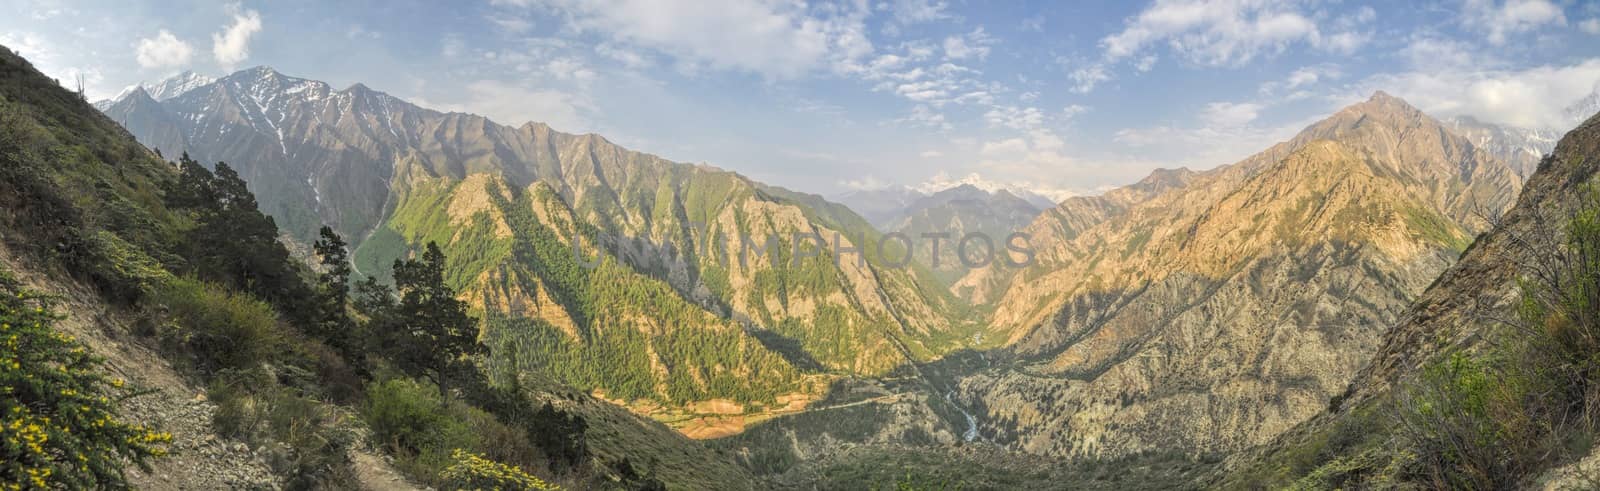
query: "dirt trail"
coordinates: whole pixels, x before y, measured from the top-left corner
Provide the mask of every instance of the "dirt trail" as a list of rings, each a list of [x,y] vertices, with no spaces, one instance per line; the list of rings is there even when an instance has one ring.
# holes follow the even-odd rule
[[[173,434],[168,457],[153,460],[149,473],[130,466],[127,472],[132,487],[151,490],[282,489],[282,483],[259,454],[243,443],[219,437],[211,424],[217,407],[205,398],[205,390],[184,378],[143,339],[135,336],[128,315],[109,308],[94,290],[59,273],[45,274],[26,266],[0,244],[0,266],[14,274],[25,287],[57,298],[56,311],[64,317],[56,325],[61,332],[74,336],[106,361],[108,375],[125,379],[130,386],[155,392],[124,401],[122,411],[127,419]],[[351,449],[352,463],[366,490],[415,489],[386,460],[366,449]]]

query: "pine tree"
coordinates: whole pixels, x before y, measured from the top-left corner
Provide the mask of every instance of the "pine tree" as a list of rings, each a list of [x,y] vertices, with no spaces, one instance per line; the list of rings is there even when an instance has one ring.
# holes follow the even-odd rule
[[[350,287],[349,280],[352,270],[348,257],[347,243],[329,227],[323,226],[319,232],[320,238],[313,246],[323,268],[318,278],[316,305],[318,309],[317,315],[316,334],[348,359],[353,360],[357,359],[353,332],[355,325],[347,310]]]
[[[443,273],[445,258],[435,243],[429,242],[420,259],[396,260],[394,267],[394,279],[400,298],[385,326],[385,350],[397,367],[411,376],[425,378],[435,383],[444,401],[448,401],[450,380],[457,370],[470,366],[470,356],[486,353],[487,349],[477,341],[477,320],[469,315],[467,304],[457,299],[454,290],[445,284]]]
[[[184,244],[191,270],[202,278],[222,283],[239,290],[250,292],[271,303],[288,318],[303,326],[313,321],[312,292],[301,278],[286,248],[277,240],[278,231],[274,221],[259,210],[257,202],[241,177],[225,163],[219,161],[213,173],[185,154],[179,159],[180,177],[167,188],[166,199],[169,206],[186,212],[195,223]]]

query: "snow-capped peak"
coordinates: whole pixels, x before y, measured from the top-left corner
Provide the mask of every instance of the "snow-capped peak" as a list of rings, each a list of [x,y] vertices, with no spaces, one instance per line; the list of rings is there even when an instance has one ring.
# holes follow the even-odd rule
[[[912,189],[928,195],[964,185],[968,185],[992,194],[1001,191],[1005,191],[1045,208],[1052,207],[1057,203],[1076,195],[1073,191],[1063,189],[1037,186],[1029,183],[995,181],[985,178],[977,173],[970,173],[959,178],[954,178],[945,171],[941,171],[922,183],[912,186]]]
[[[1598,113],[1600,113],[1600,83],[1597,83],[1595,88],[1589,95],[1564,109],[1564,114],[1569,122],[1574,125],[1579,124]]]
[[[153,84],[143,82],[125,87],[117,95],[112,98],[95,102],[94,106],[100,110],[104,110],[114,104],[123,100],[141,88],[153,99],[157,101],[164,101],[175,98],[191,90],[214,82],[217,78],[185,70],[180,73]]]
[[[152,86],[147,86],[146,89],[152,98],[158,101],[165,101],[179,96],[191,90],[214,82],[216,78],[209,76],[195,73],[191,71],[184,72],[168,78]]]

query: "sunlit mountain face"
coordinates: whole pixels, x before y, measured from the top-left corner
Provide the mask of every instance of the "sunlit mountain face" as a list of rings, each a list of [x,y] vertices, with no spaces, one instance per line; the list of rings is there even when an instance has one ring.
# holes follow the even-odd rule
[[[33,488],[691,489],[1580,488],[1595,471],[1599,284],[1600,5],[1542,0],[1463,0],[1425,7],[1366,2],[1146,2],[974,4],[934,0],[500,1],[443,5],[239,3],[214,5],[14,0],[0,22],[0,306],[0,427],[16,430],[0,449],[0,481]]]

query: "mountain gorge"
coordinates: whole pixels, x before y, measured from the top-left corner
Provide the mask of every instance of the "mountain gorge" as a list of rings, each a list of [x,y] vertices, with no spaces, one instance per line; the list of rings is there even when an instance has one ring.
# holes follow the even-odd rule
[[[306,242],[324,222],[352,242],[357,273],[386,278],[388,264],[427,242],[437,242],[450,259],[447,276],[486,316],[485,337],[507,365],[545,374],[646,411],[681,410],[739,420],[741,414],[804,407],[836,375],[881,375],[960,347],[951,319],[957,304],[924,269],[883,267],[872,252],[833,254],[876,242],[877,232],[847,209],[707,166],[681,164],[622,148],[597,135],[568,135],[533,122],[513,129],[474,115],[430,111],[358,84],[342,90],[261,67],[238,72],[162,102],[137,89],[105,110],[143,142],[171,156],[183,151],[203,162],[229,161],[261,197],[262,208],[292,236]]]
[[[928,266],[943,283],[953,283],[972,269],[1009,267],[1007,262],[996,257],[1012,253],[1007,250],[1007,240],[1034,219],[1041,211],[1036,205],[1003,189],[990,192],[969,184],[962,184],[914,201],[903,211],[904,216],[886,226],[886,230],[899,233],[910,239],[926,246],[916,248],[913,257],[918,263]],[[933,243],[936,239],[939,243],[938,256],[934,256]],[[962,241],[972,234],[980,235],[964,245]],[[964,259],[959,255],[964,249],[967,253]],[[978,264],[981,268],[972,268],[967,264]]]
[[[449,257],[445,276],[482,319],[480,337],[494,354],[484,369],[503,378],[549,378],[669,424],[695,438],[709,438],[751,471],[811,485],[853,456],[943,455],[955,461],[1013,450],[1049,465],[1177,453],[1192,456],[1243,455],[1313,431],[1345,400],[1368,401],[1434,353],[1430,339],[1468,334],[1401,327],[1425,322],[1441,287],[1485,260],[1473,241],[1502,222],[1527,178],[1540,200],[1556,200],[1541,162],[1559,149],[1554,134],[1492,125],[1465,116],[1440,121],[1381,91],[1240,162],[1207,170],[1162,169],[1131,185],[1041,208],[1035,199],[963,185],[930,194],[891,189],[842,197],[843,205],[708,166],[681,164],[619,146],[598,135],[569,135],[534,122],[510,128],[476,115],[431,111],[358,84],[342,90],[259,66],[180,91],[135,89],[100,108],[149,147],[236,167],[292,241],[309,242],[324,222],[351,240],[358,274],[388,280],[389,265],[432,241]],[[1036,261],[1024,268],[958,268],[954,240],[979,232],[1001,243],[1013,230],[1028,233]],[[887,234],[949,233],[937,257],[919,239],[916,251],[876,251]],[[1495,289],[1511,284],[1503,270]]]

